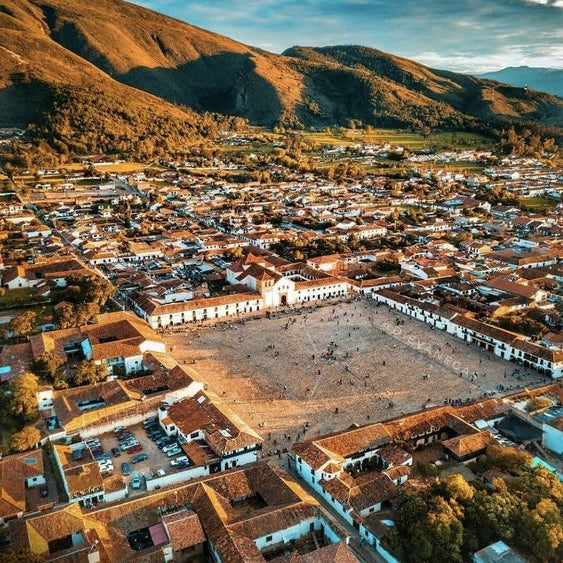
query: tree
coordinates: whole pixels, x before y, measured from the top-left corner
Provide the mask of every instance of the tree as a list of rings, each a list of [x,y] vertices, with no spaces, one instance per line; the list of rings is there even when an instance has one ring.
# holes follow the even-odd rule
[[[455,474],[448,478],[446,482],[446,488],[451,498],[458,500],[465,500],[472,499],[474,494],[474,490],[472,486],[465,480],[463,476],[459,474]]]
[[[458,515],[462,515],[456,503],[451,504],[442,497],[423,493],[410,493],[401,495],[395,517],[396,526],[392,533],[385,537],[384,544],[392,550],[401,561],[416,563],[430,561],[439,561],[462,562],[461,552],[463,536],[463,527]]]
[[[95,320],[95,319],[100,312],[100,307],[98,303],[92,302],[87,302],[78,304],[74,307],[75,317],[76,326],[81,326],[89,323]]]
[[[75,303],[97,303],[101,308],[115,292],[115,287],[109,282],[103,278],[94,274],[89,275],[69,276],[67,279],[67,284],[66,292],[68,300]],[[77,294],[73,287],[78,287],[79,291]]]
[[[527,402],[527,406],[528,412],[532,412],[545,409],[552,406],[552,402],[549,398],[545,397],[531,397]]]
[[[530,471],[526,471],[508,481],[509,490],[527,503],[529,507],[533,509],[543,499],[551,499],[557,503],[563,502],[563,485],[559,480],[555,474],[539,466]]]
[[[489,467],[493,467],[514,473],[518,473],[530,467],[532,460],[531,455],[527,452],[518,450],[512,447],[505,447],[494,444],[487,447],[486,456],[483,462]]]
[[[55,311],[55,320],[61,329],[69,328],[75,326],[74,321],[75,321],[74,308],[71,303],[64,302],[58,305]]]
[[[523,545],[543,561],[561,561],[563,541],[563,520],[561,516],[560,510],[556,503],[549,499],[542,499],[533,511],[523,515],[522,529],[520,540]]]
[[[20,452],[32,449],[41,440],[41,434],[39,430],[33,426],[26,426],[20,431],[13,434],[11,438],[10,445],[11,449],[15,451]]]
[[[76,385],[93,384],[103,381],[107,378],[108,372],[108,367],[104,364],[97,364],[92,361],[82,361],[78,367],[74,376],[74,381]]]
[[[39,387],[38,382],[38,378],[32,373],[26,372],[11,379],[8,384],[9,392],[11,396],[9,406],[12,413],[16,415],[21,415],[28,417],[35,414],[37,410],[37,399],[36,395]]]
[[[54,353],[49,351],[47,351],[34,359],[31,366],[31,371],[40,378],[51,381],[56,379],[59,368],[64,365],[64,361],[61,357]]]
[[[30,335],[35,329],[35,325],[37,321],[37,316],[35,312],[31,311],[26,311],[10,320],[9,327],[13,334],[17,337],[26,337]]]

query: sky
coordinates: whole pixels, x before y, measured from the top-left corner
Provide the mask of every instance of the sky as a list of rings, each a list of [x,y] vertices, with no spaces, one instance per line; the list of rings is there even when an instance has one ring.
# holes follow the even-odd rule
[[[209,0],[205,1],[179,0],[128,0],[138,4],[250,45],[278,53],[294,45],[315,46],[360,44],[412,59],[432,67],[471,73],[487,72],[510,66],[527,65],[537,67],[563,68],[563,0],[241,0]]]

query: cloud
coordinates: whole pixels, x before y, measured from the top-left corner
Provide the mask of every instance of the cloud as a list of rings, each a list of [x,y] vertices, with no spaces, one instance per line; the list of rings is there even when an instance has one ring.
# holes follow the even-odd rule
[[[192,0],[136,0],[137,3],[248,44],[274,51],[280,52],[293,45],[309,45],[362,44],[444,68],[478,72],[512,65],[514,61],[531,66],[563,67],[563,55],[558,47],[561,43],[561,12],[563,0],[457,0],[451,3],[440,0],[403,0],[397,3],[386,0],[324,0],[322,4],[315,0],[250,0],[235,3],[230,0],[216,0],[208,3]]]

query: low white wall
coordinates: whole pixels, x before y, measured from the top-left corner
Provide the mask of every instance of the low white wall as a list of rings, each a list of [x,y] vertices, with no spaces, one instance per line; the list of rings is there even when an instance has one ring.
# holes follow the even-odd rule
[[[154,478],[146,483],[147,491],[152,491],[158,488],[162,488],[171,485],[180,483],[199,477],[205,476],[209,474],[208,467],[200,466],[199,467],[189,468],[184,471],[177,472],[168,474],[162,477]]]
[[[140,423],[145,419],[153,416],[157,416],[157,408],[152,411],[149,411],[143,414],[137,414],[126,417],[113,422],[97,426],[91,426],[80,431],[79,434],[84,439],[96,436],[112,431],[117,426],[132,426]]]

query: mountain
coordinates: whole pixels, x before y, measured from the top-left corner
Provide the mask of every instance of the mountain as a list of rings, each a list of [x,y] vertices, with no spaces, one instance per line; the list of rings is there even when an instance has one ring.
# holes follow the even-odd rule
[[[72,151],[125,150],[132,141],[139,152],[151,153],[152,136],[157,133],[156,148],[178,147],[186,136],[205,135],[229,119],[201,112],[241,116],[256,124],[293,126],[342,124],[353,118],[377,126],[476,128],[507,122],[529,120],[547,125],[560,123],[563,101],[553,96],[451,72],[437,70],[372,49],[354,46],[316,48],[294,47],[278,56],[120,0],[81,2],[74,0],[0,0],[0,113],[0,124],[33,125],[33,130],[59,148]]]
[[[518,66],[520,67],[508,67],[497,71],[480,74],[480,77],[522,87],[526,86],[531,88],[563,97],[563,69],[544,68],[538,67]]]

